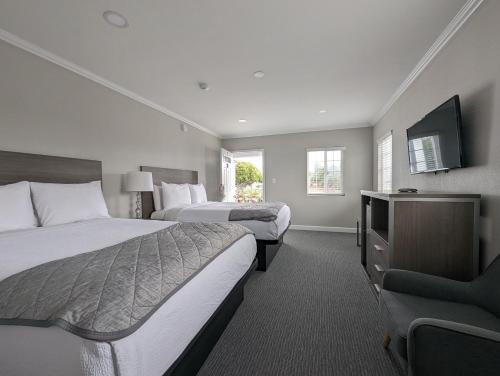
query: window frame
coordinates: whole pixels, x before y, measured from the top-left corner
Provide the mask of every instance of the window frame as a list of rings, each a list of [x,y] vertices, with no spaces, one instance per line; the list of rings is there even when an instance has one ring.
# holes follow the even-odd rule
[[[344,182],[345,176],[345,157],[346,147],[342,146],[338,146],[334,147],[328,147],[310,148],[306,148],[306,196],[316,196],[320,197],[327,196],[345,196],[345,186]],[[309,152],[322,151],[324,152],[325,170],[325,185],[326,181],[327,167],[326,169],[327,161],[327,151],[341,151],[341,191],[339,192],[309,193]]]
[[[377,139],[377,191],[382,192],[387,192],[393,190],[393,132],[392,130]],[[384,153],[380,149],[385,141],[390,137],[391,139],[390,158],[391,162],[391,166],[390,168],[391,172],[390,189],[384,189],[384,176],[383,155],[380,155]]]

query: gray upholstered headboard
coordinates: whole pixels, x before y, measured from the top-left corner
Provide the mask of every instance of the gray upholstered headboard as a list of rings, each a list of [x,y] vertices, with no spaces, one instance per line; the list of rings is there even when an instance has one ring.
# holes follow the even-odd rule
[[[161,182],[180,184],[186,183],[191,184],[198,184],[198,171],[176,169],[153,167],[145,166],[141,166],[139,170],[143,171],[152,172],[153,180],[154,185],[161,185]],[[145,219],[149,219],[154,210],[153,196],[151,192],[144,192],[141,194],[142,208],[142,217]]]
[[[9,184],[26,180],[26,181],[52,183],[84,183],[93,181],[102,180],[102,163],[101,161],[32,154],[7,151],[0,151],[0,185]]]

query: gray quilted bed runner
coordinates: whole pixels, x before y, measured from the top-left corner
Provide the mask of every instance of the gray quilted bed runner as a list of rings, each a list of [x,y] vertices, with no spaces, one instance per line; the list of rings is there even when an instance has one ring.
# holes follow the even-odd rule
[[[280,210],[285,204],[281,202],[266,202],[262,203],[256,203],[240,204],[235,208],[231,209],[229,216],[229,221],[235,221],[254,220],[266,222],[271,222],[277,219],[278,214]]]
[[[217,224],[183,223],[173,225],[157,232],[137,237],[116,245],[43,264],[16,274],[0,282],[0,324],[48,327],[55,325],[84,338],[100,341],[111,341],[127,336],[136,330],[172,295],[231,245],[251,231],[237,224],[223,223]]]

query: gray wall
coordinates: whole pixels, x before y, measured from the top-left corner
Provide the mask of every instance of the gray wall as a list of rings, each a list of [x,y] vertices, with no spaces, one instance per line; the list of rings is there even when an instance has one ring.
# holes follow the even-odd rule
[[[500,1],[490,0],[483,4],[404,94],[374,129],[374,146],[377,139],[390,130],[394,130],[393,141],[393,188],[408,186],[424,190],[479,193],[483,195],[481,211],[481,251],[483,268],[500,252],[500,98],[499,94],[500,66]],[[462,105],[465,161],[468,167],[460,170],[454,170],[446,174],[409,175],[405,130],[412,125],[428,112],[454,94],[460,94]],[[377,157],[375,148],[373,170],[376,171]],[[374,188],[378,174],[374,173]]]
[[[296,225],[346,227],[355,227],[356,219],[360,211],[359,204],[359,190],[371,188],[372,180],[372,128],[363,128],[290,134],[234,139],[227,139],[222,141],[223,147],[231,151],[250,149],[264,149],[265,157],[265,173],[266,201],[280,200],[289,204],[292,211],[292,223]],[[306,196],[306,148],[325,147],[335,146],[346,146],[344,184],[346,196]],[[272,184],[272,178],[276,178],[276,183]]]
[[[208,194],[211,199],[217,199],[219,139],[192,127],[185,133],[181,132],[179,122],[161,113],[22,50],[0,41],[0,150],[6,150],[103,160],[103,185],[105,198],[112,216],[130,217],[133,201],[130,195],[122,192],[122,174],[130,170],[137,170],[141,164],[164,167],[199,170],[200,181],[206,183]]]

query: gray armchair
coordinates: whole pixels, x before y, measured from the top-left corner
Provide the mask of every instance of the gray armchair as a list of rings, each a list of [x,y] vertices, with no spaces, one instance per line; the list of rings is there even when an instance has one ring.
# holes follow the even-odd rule
[[[382,319],[386,329],[383,346],[393,348],[407,364],[408,373],[413,376],[447,376],[500,375],[500,257],[497,257],[481,276],[470,282],[460,282],[443,278],[409,271],[395,270],[388,270],[384,276],[379,302]]]

